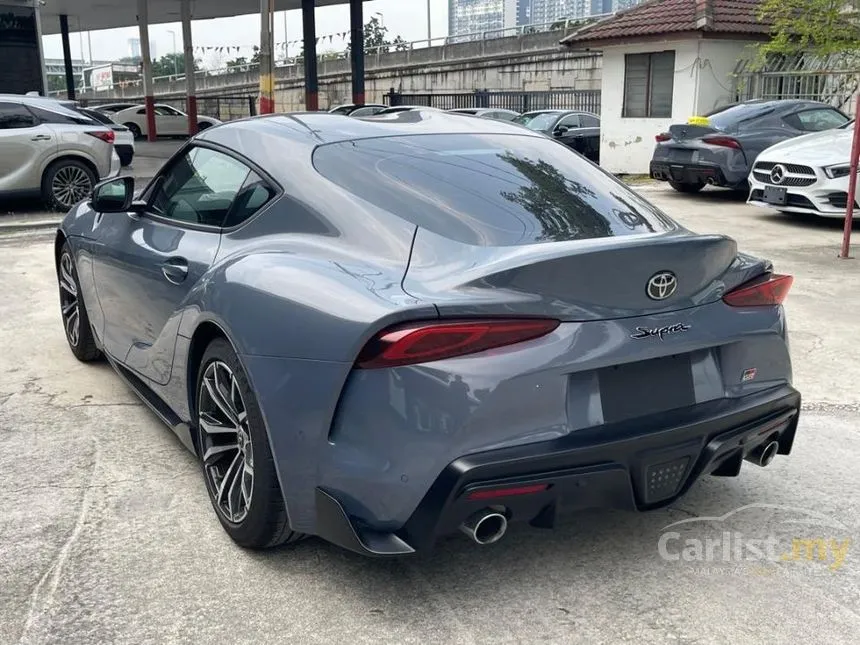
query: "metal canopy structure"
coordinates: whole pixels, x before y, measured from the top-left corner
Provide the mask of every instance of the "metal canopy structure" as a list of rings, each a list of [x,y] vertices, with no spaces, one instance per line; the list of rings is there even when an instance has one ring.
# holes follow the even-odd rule
[[[363,0],[123,0],[33,0],[39,3],[39,18],[42,34],[60,34],[63,46],[68,98],[75,100],[75,82],[72,66],[69,36],[74,24],[81,30],[96,30],[137,26],[140,34],[141,62],[148,138],[152,141],[156,136],[155,99],[153,92],[152,63],[150,52],[149,28],[151,24],[182,22],[189,132],[191,136],[197,132],[197,104],[191,21],[254,14],[259,14],[261,21],[260,56],[260,112],[267,113],[275,112],[275,99],[273,17],[275,11],[301,9],[304,35],[303,54],[305,65],[305,102],[307,111],[318,110],[318,86],[315,19],[315,9],[320,6],[350,4],[352,80],[354,103],[364,104],[364,47]]]
[[[73,29],[77,27],[80,20],[81,29],[87,31],[138,26],[137,3],[133,0],[45,0],[45,4],[41,6],[42,34],[48,35],[61,33],[59,16],[67,14]],[[195,0],[191,5],[193,20],[220,18],[260,13],[260,0]],[[179,0],[149,0],[148,5],[149,25],[181,22],[181,12]],[[302,0],[271,0],[275,11],[293,10],[302,8]],[[319,7],[349,3],[350,0],[316,0],[315,6]]]

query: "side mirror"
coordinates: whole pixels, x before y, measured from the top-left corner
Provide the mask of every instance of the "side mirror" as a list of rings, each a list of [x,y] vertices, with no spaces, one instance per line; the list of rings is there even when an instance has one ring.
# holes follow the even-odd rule
[[[555,128],[554,132],[553,130],[553,135],[556,137],[562,136],[568,132],[570,128],[567,126],[563,126],[563,125]]]
[[[118,177],[97,184],[93,192],[91,203],[94,210],[101,213],[108,213],[127,212],[131,210],[134,193],[134,177]]]

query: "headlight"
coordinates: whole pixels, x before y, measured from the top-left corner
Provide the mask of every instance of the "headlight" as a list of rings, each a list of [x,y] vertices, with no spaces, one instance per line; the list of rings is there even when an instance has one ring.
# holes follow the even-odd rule
[[[826,167],[824,167],[824,171],[827,176],[834,179],[847,176],[850,172],[850,164],[839,164]]]

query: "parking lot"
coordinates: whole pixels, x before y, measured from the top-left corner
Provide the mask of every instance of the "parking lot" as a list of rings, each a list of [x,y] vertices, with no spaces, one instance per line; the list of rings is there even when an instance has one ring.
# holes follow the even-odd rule
[[[732,235],[743,250],[772,259],[776,270],[796,276],[787,306],[796,384],[805,401],[793,454],[764,469],[746,463],[739,478],[705,478],[671,508],[644,514],[604,511],[567,515],[553,532],[515,524],[501,543],[481,549],[461,535],[442,540],[433,553],[410,559],[368,560],[313,539],[264,553],[241,551],[223,532],[211,508],[196,461],[106,366],[78,364],[67,348],[60,323],[50,230],[0,235],[0,466],[6,501],[0,519],[0,643],[294,642],[299,643],[727,643],[856,643],[860,625],[860,476],[858,316],[860,305],[858,260],[837,260],[842,223],[784,216],[750,207],[728,191],[707,190],[695,197],[648,183],[640,191],[693,231]],[[720,517],[740,509],[725,520],[684,524],[686,535],[777,535],[794,544],[785,514],[817,519],[812,533],[833,547],[823,556],[746,561],[720,549],[714,559],[664,557],[659,546],[668,524],[699,517]]]

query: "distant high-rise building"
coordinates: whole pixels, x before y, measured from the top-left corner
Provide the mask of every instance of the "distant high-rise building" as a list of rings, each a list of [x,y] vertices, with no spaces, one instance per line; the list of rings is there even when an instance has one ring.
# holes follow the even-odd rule
[[[139,38],[128,39],[129,55],[131,58],[140,59],[142,55],[141,52],[141,42]],[[150,57],[154,61],[157,57],[155,41],[150,40]]]
[[[518,22],[518,6],[521,0],[449,0],[449,36],[458,36],[498,30],[516,26]]]
[[[500,30],[515,26],[534,25],[547,25],[564,20],[574,20],[608,14],[637,5],[641,0],[449,0],[449,36],[458,36]]]

